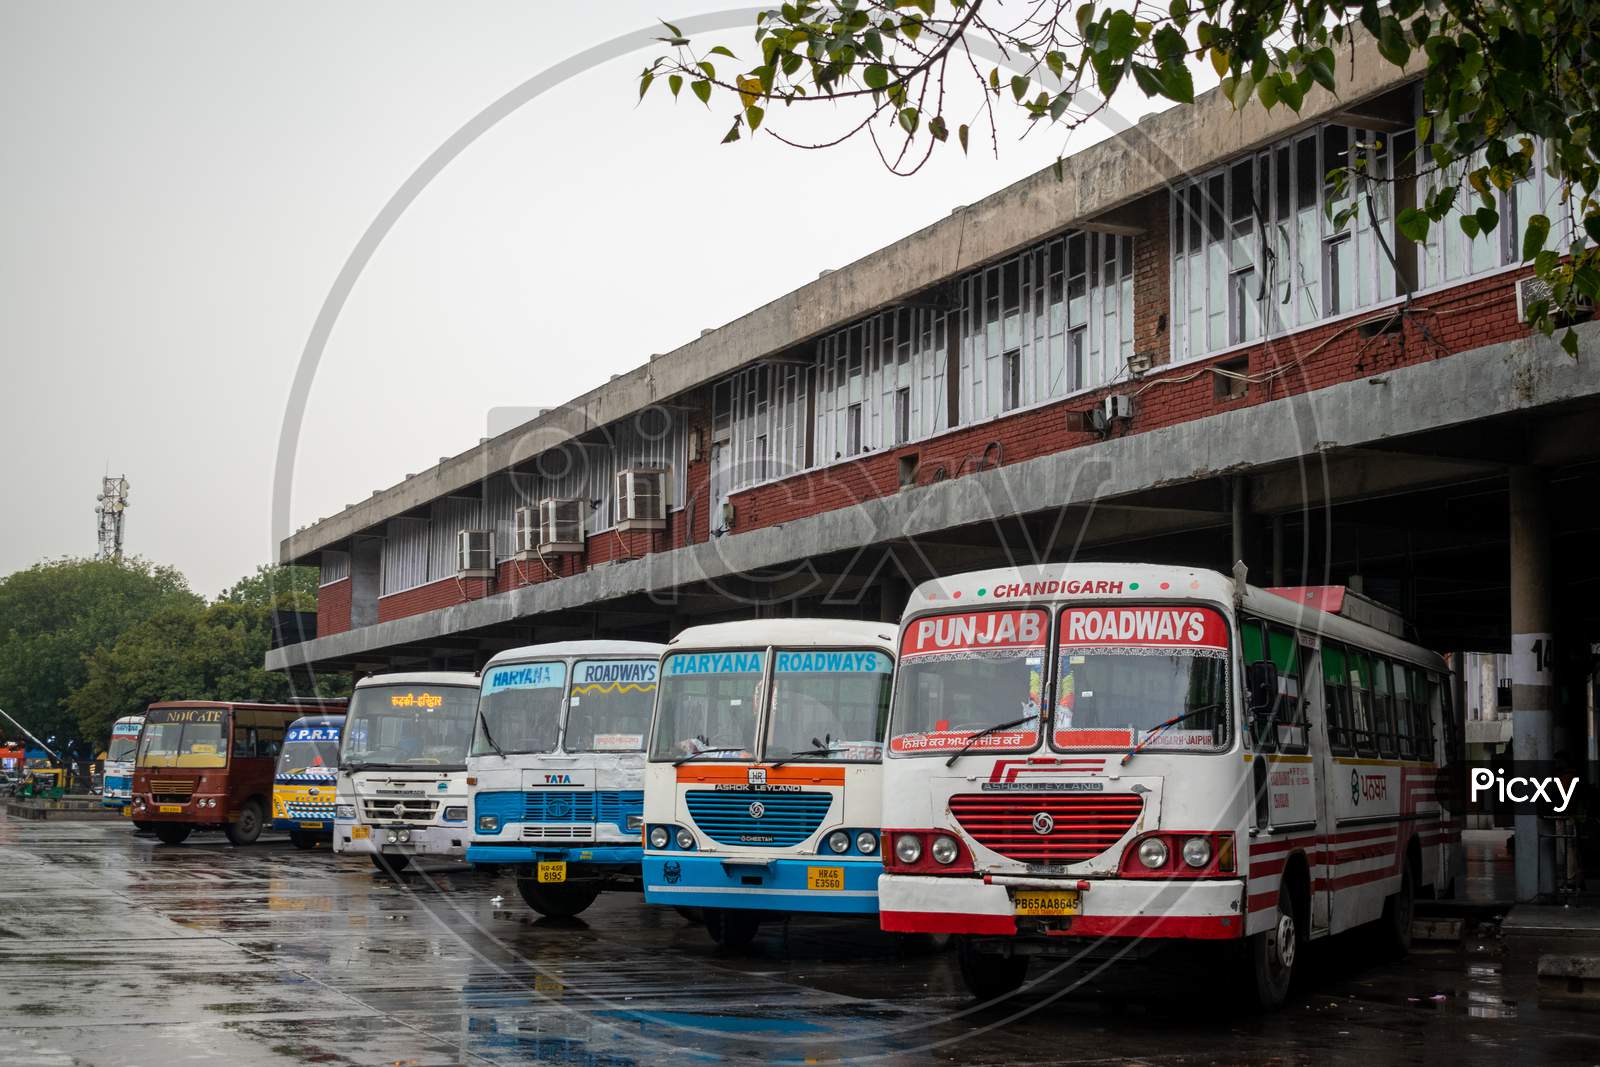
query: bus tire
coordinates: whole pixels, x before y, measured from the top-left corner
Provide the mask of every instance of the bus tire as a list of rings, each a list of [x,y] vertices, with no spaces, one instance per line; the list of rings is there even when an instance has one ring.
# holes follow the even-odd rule
[[[192,827],[184,824],[168,823],[157,823],[152,826],[157,837],[163,844],[175,846],[184,842],[192,832]]]
[[[1409,853],[1402,866],[1401,885],[1397,891],[1386,898],[1378,931],[1383,949],[1396,957],[1402,957],[1409,952],[1411,945],[1411,932],[1415,898],[1415,866]]]
[[[135,832],[150,832],[156,827],[154,823],[144,820],[132,820],[132,825]]]
[[[1004,955],[979,952],[970,938],[961,938],[958,944],[959,969],[963,982],[972,996],[977,1000],[985,1002],[1004,997],[1018,990],[1026,981],[1030,960],[1026,955]]]
[[[296,849],[306,851],[315,850],[317,843],[317,835],[307,831],[293,830],[289,834],[291,843]]]
[[[252,844],[259,838],[262,827],[262,808],[258,801],[253,799],[245,802],[240,812],[238,819],[225,825],[224,830],[227,839],[235,846],[244,846]]]
[[[374,866],[383,872],[397,875],[410,865],[411,857],[403,854],[393,854],[375,853],[369,856]]]
[[[525,903],[533,910],[544,916],[552,918],[572,918],[584,911],[595,901],[600,891],[598,886],[579,883],[554,884],[540,883],[533,878],[518,877],[517,888]]]
[[[1247,938],[1245,948],[1248,979],[1257,1005],[1264,1010],[1276,1010],[1285,1002],[1295,975],[1304,936],[1295,900],[1288,885],[1281,885],[1274,925],[1268,930]]]
[[[696,926],[703,925],[704,921],[703,909],[679,906],[675,906],[673,910],[689,923]]]
[[[708,909],[703,910],[703,922],[710,937],[718,945],[725,948],[742,948],[751,944],[759,932],[761,917],[759,913],[741,909]]]

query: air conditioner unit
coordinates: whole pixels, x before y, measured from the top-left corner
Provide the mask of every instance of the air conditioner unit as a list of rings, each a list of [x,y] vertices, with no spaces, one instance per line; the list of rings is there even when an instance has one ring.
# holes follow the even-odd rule
[[[1549,302],[1553,300],[1553,291],[1549,283],[1537,277],[1527,277],[1519,280],[1516,284],[1516,301],[1518,320],[1526,322],[1530,306],[1540,301]],[[1593,312],[1593,306],[1591,301],[1581,295],[1577,297],[1575,319],[1587,318]],[[1557,325],[1567,325],[1569,316],[1558,314],[1554,316]]]
[[[539,503],[538,553],[582,553],[584,549],[584,528],[583,515],[587,502],[581,499],[561,498],[544,498]]]
[[[1132,418],[1133,412],[1133,401],[1131,395],[1113,393],[1105,396],[1103,400],[1104,413],[1108,421],[1117,420],[1128,420]]]
[[[514,510],[514,553],[517,559],[526,560],[536,556],[539,534],[539,527],[536,508],[522,507]]]
[[[457,577],[487,578],[495,575],[492,531],[482,530],[459,530],[457,545]]]
[[[616,473],[616,529],[620,531],[641,530],[660,530],[665,528],[667,514],[666,471],[658,468],[631,468]]]

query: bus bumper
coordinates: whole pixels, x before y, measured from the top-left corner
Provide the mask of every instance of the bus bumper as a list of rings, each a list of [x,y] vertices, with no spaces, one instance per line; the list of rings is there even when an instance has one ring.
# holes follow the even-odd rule
[[[333,851],[370,855],[381,854],[464,859],[469,835],[465,826],[420,826],[398,825],[392,826],[347,822],[335,822],[333,834]],[[405,842],[388,840],[390,833],[398,835],[402,830],[409,836]],[[361,830],[367,831],[365,836],[358,835]]]
[[[638,876],[643,849],[636,845],[585,845],[557,846],[502,845],[475,843],[469,845],[466,854],[468,862],[478,865],[506,865],[530,867],[539,862],[565,862],[569,868],[568,881],[619,874]]]
[[[646,853],[642,862],[646,902],[678,907],[733,908],[810,913],[877,914],[879,906],[878,884],[882,861],[820,857],[752,861],[739,858],[678,853]],[[811,869],[843,868],[843,890],[807,888],[813,881]]]
[[[290,818],[275,818],[272,823],[272,828],[279,831],[309,833],[329,838],[333,836],[335,824],[332,819],[318,820],[306,820]]]
[[[1011,894],[1019,890],[986,882],[979,877],[886,875],[879,882],[880,924],[885,931],[976,935],[1108,937],[1113,938],[1232,939],[1244,935],[1244,883],[1240,880],[1161,881],[1136,879],[1088,881],[1089,888],[1078,890],[1080,915],[1018,918]],[[1063,879],[1061,889],[1072,889],[1079,883]]]

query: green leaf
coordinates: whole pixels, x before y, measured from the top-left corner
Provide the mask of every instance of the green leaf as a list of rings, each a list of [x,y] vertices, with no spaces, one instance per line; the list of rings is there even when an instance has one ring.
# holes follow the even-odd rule
[[[871,64],[866,67],[863,76],[864,83],[869,89],[880,90],[889,83],[889,70],[881,64]]]
[[[741,120],[736,116],[730,129],[721,142],[723,144],[731,143],[740,139],[740,132]]]
[[[969,127],[966,123],[958,126],[958,139],[963,153],[968,152],[969,132]]]
[[[649,70],[645,70],[641,76],[639,90],[639,99],[643,99],[654,79],[654,73]]]
[[[1523,239],[1522,248],[1522,260],[1527,261],[1534,258],[1543,248],[1549,234],[1550,222],[1547,217],[1541,214],[1535,214],[1529,218]]]
[[[749,130],[753,133],[758,129],[764,117],[764,109],[759,106],[751,105],[746,107],[744,114]]]
[[[1194,99],[1194,87],[1190,71],[1181,61],[1167,65],[1164,69],[1162,94],[1179,103],[1192,103]]]
[[[696,97],[704,104],[709,105],[709,101],[711,94],[712,86],[710,82],[705,80],[695,80],[691,85],[691,90]]]
[[[899,113],[898,119],[901,127],[910,135],[915,135],[920,123],[920,113],[916,107],[904,107]]]
[[[948,136],[948,129],[944,118],[940,115],[937,115],[928,121],[928,132],[934,139],[940,142],[946,141]]]
[[[678,74],[673,74],[668,76],[668,83],[671,94],[675,99],[679,96],[684,80],[682,76]]]
[[[1417,208],[1411,207],[1400,210],[1396,218],[1396,224],[1402,235],[1412,242],[1423,243],[1426,239],[1430,223],[1429,215]]]
[[[1578,355],[1578,340],[1575,331],[1570,328],[1568,328],[1561,338],[1560,344],[1563,350],[1573,359],[1577,359]]]
[[[1229,94],[1236,110],[1243,110],[1249,103],[1254,90],[1254,82],[1251,75],[1247,72],[1240,75],[1236,80]]]
[[[1141,63],[1133,63],[1132,68],[1136,83],[1142,92],[1148,97],[1154,97],[1163,94],[1163,86],[1155,71]]]
[[[1583,224],[1586,232],[1593,241],[1600,242],[1600,215],[1589,214],[1585,217]]]
[[[1475,238],[1479,236],[1480,230],[1480,225],[1478,220],[1475,216],[1462,214],[1459,219],[1460,226],[1464,233],[1470,238]]]
[[[708,54],[725,56],[730,59],[737,59],[734,53],[726,47],[721,45],[717,45],[710,49]]]
[[[1257,95],[1262,104],[1270,111],[1279,101],[1279,91],[1280,81],[1278,77],[1274,76],[1265,79],[1257,85]]]
[[[1027,76],[1017,75],[1011,78],[1010,85],[1011,90],[1016,101],[1021,101],[1027,93],[1029,86],[1030,80]]]
[[[1427,142],[1429,138],[1432,128],[1432,116],[1425,114],[1419,116],[1416,122],[1416,137],[1419,144]]]
[[[1411,49],[1404,30],[1397,18],[1392,15],[1385,15],[1379,20],[1377,36],[1380,55],[1395,66],[1404,66],[1409,58]]]
[[[1317,84],[1330,91],[1336,91],[1336,82],[1334,69],[1335,59],[1332,49],[1325,47],[1307,56],[1305,62],[1307,71]]]
[[[1493,208],[1485,206],[1476,209],[1475,216],[1483,233],[1491,233],[1496,227],[1499,220],[1498,212]]]
[[[1063,77],[1065,61],[1062,52],[1052,50],[1046,53],[1045,60],[1048,70],[1058,79]]]

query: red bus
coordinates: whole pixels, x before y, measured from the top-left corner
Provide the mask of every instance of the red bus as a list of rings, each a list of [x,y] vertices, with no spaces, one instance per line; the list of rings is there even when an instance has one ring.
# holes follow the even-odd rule
[[[132,788],[132,819],[138,827],[152,829],[164,844],[181,844],[195,829],[222,829],[235,846],[254,843],[269,818],[276,759],[289,723],[308,714],[343,713],[344,701],[287,705],[198,701],[173,701],[154,704],[148,710],[137,753]]]

